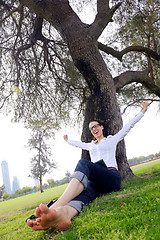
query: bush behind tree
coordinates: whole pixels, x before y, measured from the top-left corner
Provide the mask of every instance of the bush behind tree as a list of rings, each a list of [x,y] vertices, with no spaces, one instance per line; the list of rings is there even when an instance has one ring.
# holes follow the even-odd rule
[[[23,194],[24,194],[31,191],[32,189],[33,188],[27,186],[25,187],[21,188],[23,189],[20,188],[16,190],[14,194],[16,195]]]
[[[4,193],[2,196],[3,199],[5,200],[9,198],[10,196],[10,194],[8,193]]]
[[[151,154],[147,156],[145,156],[133,157],[132,159],[128,159],[129,165],[131,165],[143,162],[143,161],[152,160],[152,159],[160,157],[160,150],[159,152],[155,154]]]

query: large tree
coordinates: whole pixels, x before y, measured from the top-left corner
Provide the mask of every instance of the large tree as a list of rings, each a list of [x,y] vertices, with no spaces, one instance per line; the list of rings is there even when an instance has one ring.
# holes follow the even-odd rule
[[[33,127],[32,128],[31,138],[28,141],[28,145],[30,148],[34,153],[34,155],[31,160],[31,176],[35,179],[39,181],[40,187],[41,192],[43,192],[43,185],[42,183],[43,177],[46,173],[50,173],[53,169],[54,168],[56,168],[56,163],[53,161],[51,152],[51,148],[48,142],[51,137],[53,137],[53,133],[50,128],[47,127],[47,125],[43,126],[37,124]]]
[[[31,98],[38,99],[34,107],[30,104],[27,108],[30,117],[33,117],[30,111],[31,108],[33,115],[39,112],[50,115],[50,110],[47,100],[47,96],[55,110],[59,109],[62,116],[68,114],[65,110],[67,104],[66,99],[69,100],[69,105],[74,106],[76,97],[81,99],[85,104],[85,115],[83,127],[82,140],[89,141],[91,138],[88,128],[88,122],[92,119],[97,119],[104,122],[106,135],[115,134],[122,126],[122,120],[119,106],[116,94],[120,89],[129,84],[134,82],[142,84],[146,88],[153,94],[160,98],[160,89],[149,75],[150,69],[146,69],[142,71],[125,71],[118,76],[113,78],[103,57],[102,51],[109,55],[111,55],[120,61],[128,52],[135,51],[143,53],[149,58],[159,61],[160,55],[155,50],[143,45],[130,46],[120,51],[99,41],[100,37],[105,29],[112,23],[114,14],[124,8],[127,1],[120,2],[105,0],[90,1],[97,7],[95,18],[91,24],[83,23],[71,5],[71,1],[65,0],[20,0],[17,6],[18,2],[7,1],[1,1],[1,7],[3,14],[1,23],[4,23],[3,30],[5,29],[5,23],[9,25],[8,31],[3,31],[10,41],[8,41],[12,46],[12,55],[15,61],[15,67],[13,73],[12,90],[8,92],[5,87],[5,81],[8,77],[2,79],[2,85],[4,97],[3,105],[13,93],[13,85],[15,92],[19,93],[22,98],[21,104],[22,110],[20,115],[26,114],[24,107]],[[132,172],[128,164],[125,151],[124,141],[121,141],[117,150],[117,161],[122,177],[131,176]],[[70,73],[71,65],[70,59],[67,55],[66,45],[74,64],[85,80],[84,82],[79,75],[75,74],[76,78],[76,84],[72,82]],[[54,27],[61,37],[57,42],[54,36],[58,33],[51,34]],[[56,94],[61,97],[61,109],[57,103]],[[53,82],[52,78],[54,78],[56,84],[51,86],[49,92],[47,86]],[[44,74],[47,65],[52,75]],[[8,37],[11,33],[9,29],[13,29],[14,36]],[[86,151],[82,153],[83,157],[87,157]],[[27,18],[30,18],[30,26],[28,26]],[[6,53],[9,50],[6,43],[5,48]],[[33,71],[32,61],[35,65],[33,77]],[[32,49],[33,55],[29,54]],[[61,50],[61,57],[58,56]],[[14,22],[14,27],[10,24]],[[52,96],[51,92],[56,93]],[[67,98],[70,94],[71,98]]]

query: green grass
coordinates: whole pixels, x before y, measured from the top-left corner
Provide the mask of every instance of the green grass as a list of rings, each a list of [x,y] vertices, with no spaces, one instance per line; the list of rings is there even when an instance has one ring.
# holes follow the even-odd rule
[[[38,206],[40,203],[50,201],[51,199],[55,199],[59,197],[62,193],[63,192],[67,185],[62,185],[64,186],[59,186],[55,188],[45,190],[43,193],[39,192],[34,193],[23,196],[13,199],[8,200],[0,203],[0,219],[7,215],[11,215],[18,212],[19,211],[23,210],[25,212],[31,209],[35,209],[35,206]]]
[[[133,166],[131,168],[134,174],[135,173],[137,175],[144,175],[150,173],[151,173],[160,169],[160,159],[155,159],[157,160],[147,162]]]
[[[36,240],[45,239],[55,239],[62,240],[60,239],[73,240],[107,239],[120,240],[132,239],[145,240],[160,240],[160,180],[160,159],[154,161],[138,165],[131,167],[134,173],[139,176],[130,180],[126,180],[123,182],[121,191],[108,194],[97,199],[82,212],[72,220],[72,224],[66,232],[55,231],[53,228],[47,231],[33,232],[24,222],[27,217],[34,213],[33,209],[41,202],[46,202],[51,199],[59,196],[64,190],[65,186],[63,186],[45,191],[43,194],[39,193],[32,194],[22,197],[0,203],[0,239],[6,240],[10,239],[15,240],[19,239],[28,240],[32,239]]]

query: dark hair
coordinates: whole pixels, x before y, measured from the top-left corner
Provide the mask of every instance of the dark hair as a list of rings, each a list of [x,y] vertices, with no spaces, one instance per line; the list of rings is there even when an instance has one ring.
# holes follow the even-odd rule
[[[92,120],[88,123],[90,124],[91,122],[95,122],[94,121],[99,123],[100,125],[100,126],[104,124],[100,121],[98,120]]]

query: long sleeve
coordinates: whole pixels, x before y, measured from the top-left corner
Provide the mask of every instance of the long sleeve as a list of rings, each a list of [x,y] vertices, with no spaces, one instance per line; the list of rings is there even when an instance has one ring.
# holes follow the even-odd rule
[[[90,150],[91,143],[87,143],[79,141],[72,140],[68,140],[67,142],[68,144],[73,146],[78,147],[85,150]]]
[[[142,112],[139,112],[136,116],[125,125],[118,133],[113,136],[117,143],[123,139],[134,126],[144,115]]]

